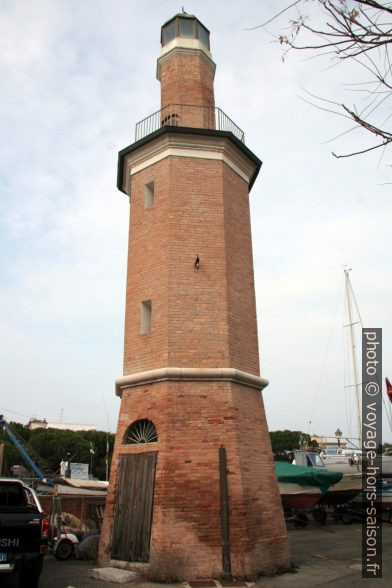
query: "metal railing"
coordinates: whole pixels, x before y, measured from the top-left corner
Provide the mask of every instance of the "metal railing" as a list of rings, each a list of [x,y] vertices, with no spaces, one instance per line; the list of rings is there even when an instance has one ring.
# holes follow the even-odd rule
[[[212,129],[231,132],[238,140],[244,143],[245,139],[244,133],[220,108],[203,106],[180,104],[171,104],[147,117],[136,124],[135,133],[135,142],[165,126],[177,126],[195,128]]]

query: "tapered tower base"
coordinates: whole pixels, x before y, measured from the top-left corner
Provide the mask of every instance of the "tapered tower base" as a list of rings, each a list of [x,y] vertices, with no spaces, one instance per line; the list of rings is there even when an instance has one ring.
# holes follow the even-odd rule
[[[289,564],[290,559],[287,536],[272,459],[260,390],[239,382],[242,373],[231,370],[235,376],[224,381],[163,381],[123,389],[118,434],[112,463],[119,464],[131,456],[150,455],[153,477],[147,484],[154,488],[153,494],[146,489],[133,513],[114,502],[115,494],[127,486],[131,489],[136,473],[127,473],[126,468],[113,467],[100,548],[100,563],[105,566],[113,556],[112,563],[134,569],[136,563],[128,560],[133,557],[129,552],[125,564],[120,553],[113,553],[112,525],[122,525],[128,533],[135,529],[133,540],[124,536],[125,551],[137,542],[150,543],[150,550],[139,557],[147,574],[158,580],[165,580],[231,576],[238,578],[249,578],[261,573],[273,573]],[[157,426],[157,442],[144,444],[122,444],[128,423],[147,418]],[[227,457],[228,529],[228,546],[222,531],[222,473],[219,461],[219,450],[224,447]],[[152,519],[146,512],[150,507]],[[128,483],[123,479],[130,474]],[[145,504],[146,494],[150,503]]]

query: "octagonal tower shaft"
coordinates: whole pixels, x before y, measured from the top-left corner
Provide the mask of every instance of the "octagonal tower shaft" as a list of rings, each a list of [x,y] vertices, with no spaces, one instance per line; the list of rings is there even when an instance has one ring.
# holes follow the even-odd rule
[[[290,563],[289,550],[261,393],[267,381],[260,377],[248,193],[262,162],[242,143],[240,129],[213,105],[213,64],[209,49],[209,32],[194,16],[179,14],[162,26],[162,53],[158,61],[158,75],[162,83],[162,110],[145,121],[138,141],[120,152],[118,187],[129,195],[131,207],[125,323],[124,374],[115,382],[121,405],[99,553],[101,565],[110,560],[124,568],[142,563],[154,578],[162,580],[228,576],[247,577],[276,570]],[[222,455],[227,455],[227,467],[223,465]],[[227,491],[227,509],[222,502]]]
[[[209,48],[209,32],[194,16],[183,13],[169,20],[162,28],[161,39],[162,49],[157,64],[157,77],[161,84],[161,96],[162,122],[183,126],[193,126],[205,128],[215,128],[214,93],[213,85],[215,72],[215,66]]]
[[[132,179],[128,278],[125,326],[124,374],[170,366],[207,368],[230,367],[258,375],[259,367],[248,193],[248,183],[221,160],[171,155],[135,174]],[[150,331],[142,334],[141,303],[151,300]],[[217,139],[212,137],[187,137],[186,143],[201,144],[204,149],[210,148]],[[154,206],[147,210],[144,205],[145,186],[154,183]],[[180,138],[174,137],[171,145],[181,144]],[[184,148],[179,146],[167,149],[180,150]]]

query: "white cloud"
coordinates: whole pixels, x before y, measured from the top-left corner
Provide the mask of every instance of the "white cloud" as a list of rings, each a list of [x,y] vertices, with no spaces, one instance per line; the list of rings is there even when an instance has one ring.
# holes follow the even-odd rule
[[[91,421],[103,427],[107,426],[100,398],[102,388],[115,425],[118,402],[113,395],[113,381],[121,372],[128,212],[128,201],[115,187],[117,151],[133,141],[134,123],[159,109],[159,85],[155,78],[155,61],[159,54],[160,25],[179,10],[174,1],[133,3],[124,0],[79,2],[39,0],[33,3],[14,0],[0,7],[0,74],[3,82],[0,100],[0,126],[3,140],[0,146],[1,235],[0,300],[4,322],[2,379],[6,390],[1,404],[18,412],[56,418],[63,407],[67,420]],[[343,263],[351,263],[358,298],[366,320],[385,327],[385,370],[391,355],[390,264],[387,224],[391,209],[388,187],[381,185],[391,174],[383,161],[380,166],[377,153],[362,159],[339,161],[329,156],[332,149],[341,151],[363,145],[360,135],[350,134],[341,143],[323,144],[342,131],[342,121],[300,101],[301,86],[327,97],[344,97],[345,68],[324,72],[324,64],[294,54],[282,65],[279,47],[259,31],[243,30],[270,17],[279,3],[264,5],[253,1],[212,3],[202,0],[185,9],[196,13],[211,31],[212,54],[216,62],[216,102],[245,132],[248,146],[265,162],[251,194],[252,219],[262,370],[272,383],[265,393],[269,421],[273,428],[306,428],[326,346]],[[319,397],[341,404],[342,368],[340,343],[333,344]],[[337,410],[326,402],[315,425],[326,432],[335,431]]]
[[[38,0],[33,3],[27,3],[22,0],[14,0],[3,3],[0,15],[0,28],[2,32],[0,40],[0,64],[8,68],[12,75],[19,76],[27,73],[28,68],[47,56],[48,40],[54,33],[53,26],[56,14],[56,3]]]

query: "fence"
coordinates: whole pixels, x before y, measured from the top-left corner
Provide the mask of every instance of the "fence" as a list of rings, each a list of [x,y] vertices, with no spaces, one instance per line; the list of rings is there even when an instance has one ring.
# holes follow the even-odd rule
[[[231,132],[234,136],[242,142],[245,142],[244,132],[219,108],[202,106],[178,104],[171,104],[156,112],[137,123],[135,131],[135,142],[145,137],[164,126],[176,126],[196,128],[212,129]]]

